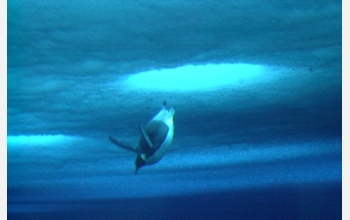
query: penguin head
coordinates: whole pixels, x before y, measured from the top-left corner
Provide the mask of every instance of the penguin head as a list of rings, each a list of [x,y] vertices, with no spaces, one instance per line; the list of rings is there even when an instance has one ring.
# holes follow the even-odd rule
[[[136,174],[138,170],[142,167],[146,165],[146,164],[145,160],[140,156],[142,155],[138,155],[135,161],[135,174]]]

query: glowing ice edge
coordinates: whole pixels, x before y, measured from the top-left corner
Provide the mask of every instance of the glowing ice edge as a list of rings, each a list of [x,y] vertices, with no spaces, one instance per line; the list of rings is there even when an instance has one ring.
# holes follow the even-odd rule
[[[204,91],[232,86],[242,86],[268,80],[265,75],[266,71],[266,67],[261,65],[246,64],[240,63],[238,64],[218,64],[196,65],[188,65],[170,69],[153,70],[132,75],[127,78],[124,83],[128,87],[146,90],[175,91]]]
[[[63,135],[21,135],[17,136],[7,136],[7,143],[8,147],[11,146],[42,146],[56,144],[61,144],[74,141],[79,139],[78,137]]]

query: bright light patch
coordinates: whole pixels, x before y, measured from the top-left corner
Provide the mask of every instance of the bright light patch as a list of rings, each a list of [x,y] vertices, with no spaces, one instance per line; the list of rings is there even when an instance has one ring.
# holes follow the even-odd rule
[[[154,70],[140,73],[131,76],[127,78],[126,83],[127,85],[141,89],[151,90],[174,91],[183,91],[208,90],[217,89],[222,87],[235,86],[242,86],[257,82],[258,79],[263,77],[264,68],[260,65],[242,64],[210,64],[206,65],[199,65],[197,66],[189,65],[171,69]]]
[[[29,136],[21,135],[19,136],[8,136],[7,138],[7,142],[8,146],[19,146],[24,145],[37,146],[41,146],[48,145],[65,143],[74,140],[75,138],[71,136],[59,135],[31,135]]]

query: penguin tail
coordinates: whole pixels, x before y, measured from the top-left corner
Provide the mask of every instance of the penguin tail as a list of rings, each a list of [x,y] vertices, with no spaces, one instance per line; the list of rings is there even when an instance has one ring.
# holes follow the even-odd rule
[[[108,136],[109,140],[113,143],[119,147],[133,152],[138,153],[138,152],[134,147],[130,145],[119,141],[110,136]]]

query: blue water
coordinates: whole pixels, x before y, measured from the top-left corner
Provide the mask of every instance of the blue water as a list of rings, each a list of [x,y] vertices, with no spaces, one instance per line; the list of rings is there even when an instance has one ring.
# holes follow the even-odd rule
[[[76,1],[9,1],[8,6],[7,128],[7,219],[271,219],[342,219],[342,72],[341,1],[291,1],[264,3],[257,1],[145,1],[125,2],[104,0],[96,2]],[[174,122],[174,140],[163,158],[156,164],[143,167],[134,175],[136,154],[119,148],[108,140],[109,135],[136,147],[140,134],[139,125],[144,126],[160,109],[164,100],[175,109]]]

